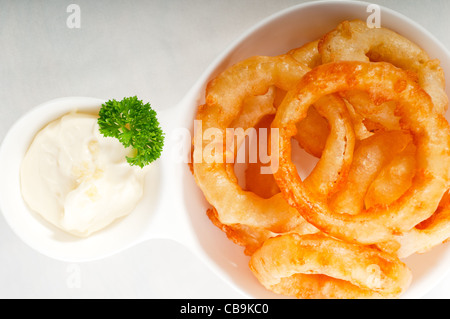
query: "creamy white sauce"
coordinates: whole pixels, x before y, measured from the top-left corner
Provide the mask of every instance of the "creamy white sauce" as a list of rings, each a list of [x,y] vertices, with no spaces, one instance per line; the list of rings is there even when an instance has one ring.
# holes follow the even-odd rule
[[[107,226],[115,220],[130,213],[135,207],[143,195],[144,185],[144,177],[148,169],[129,165],[124,157],[130,153],[116,138],[104,137],[99,131],[97,116],[73,112],[62,117],[50,123],[38,132],[28,150],[21,166],[21,189],[23,197],[30,208],[54,225],[74,235],[85,237]]]

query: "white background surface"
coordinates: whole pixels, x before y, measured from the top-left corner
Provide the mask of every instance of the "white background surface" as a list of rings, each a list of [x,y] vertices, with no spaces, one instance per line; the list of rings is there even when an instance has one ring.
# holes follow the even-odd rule
[[[122,1],[116,0],[100,1],[0,0],[0,142],[18,118],[33,107],[45,101],[64,96],[89,96],[107,99],[135,95],[151,103],[155,109],[173,108],[217,55],[245,30],[262,19],[280,10],[305,1],[283,0],[186,0]],[[241,298],[240,294],[227,286],[183,247],[170,241],[150,241],[103,260],[88,263],[70,264],[50,259],[30,249],[10,229],[0,216],[0,298]],[[436,36],[446,47],[450,49],[450,0],[394,0],[377,1],[371,1],[389,7],[415,20]],[[66,10],[70,3],[77,3],[81,9],[81,29],[69,29],[65,23],[69,15]],[[450,298],[450,276],[424,297],[429,298]],[[80,281],[72,281],[77,273]]]

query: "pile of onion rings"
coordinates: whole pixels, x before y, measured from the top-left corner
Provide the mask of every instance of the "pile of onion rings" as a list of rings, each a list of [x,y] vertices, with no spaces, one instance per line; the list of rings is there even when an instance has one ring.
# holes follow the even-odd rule
[[[278,56],[254,56],[232,65],[209,82],[206,88],[204,104],[199,106],[195,119],[201,123],[194,131],[192,173],[210,206],[206,216],[234,242],[244,247],[252,272],[262,285],[275,293],[302,298],[397,298],[408,288],[413,274],[401,259],[416,253],[423,253],[450,239],[450,127],[444,116],[449,104],[444,85],[444,75],[438,60],[431,59],[425,51],[413,42],[386,28],[370,28],[361,20],[343,22],[321,38]],[[239,149],[249,149],[248,132],[255,132],[257,155],[263,147],[271,152],[266,160],[248,157],[242,177],[236,174]],[[302,164],[295,161],[297,151],[316,159],[315,166],[304,174]],[[240,130],[244,135],[228,135],[229,129]],[[269,132],[269,138],[263,139],[263,132]],[[291,146],[294,140],[299,147]]]

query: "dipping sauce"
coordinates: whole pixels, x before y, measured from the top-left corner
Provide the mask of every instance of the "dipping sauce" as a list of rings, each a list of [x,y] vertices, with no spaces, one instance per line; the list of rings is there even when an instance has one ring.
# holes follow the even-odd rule
[[[67,232],[77,236],[85,237],[109,225],[115,220],[132,212],[143,195],[144,187],[144,178],[149,166],[142,169],[136,166],[131,166],[126,162],[126,157],[130,152],[116,138],[104,137],[99,131],[97,116],[83,113],[72,112],[50,123],[36,135],[26,154],[21,166],[21,189],[23,197],[30,208],[52,224]]]

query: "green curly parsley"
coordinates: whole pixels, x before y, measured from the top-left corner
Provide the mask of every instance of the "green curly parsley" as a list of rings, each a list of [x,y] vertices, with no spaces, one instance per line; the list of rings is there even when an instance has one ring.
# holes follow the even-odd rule
[[[99,112],[98,123],[100,127],[100,132],[106,137],[116,137],[126,148],[131,146],[134,150],[133,156],[126,157],[127,161],[130,165],[136,165],[142,168],[160,157],[164,143],[164,134],[157,119],[155,111],[151,108],[149,103],[145,104],[135,96],[134,97],[124,98],[122,101],[110,100],[103,104]]]

